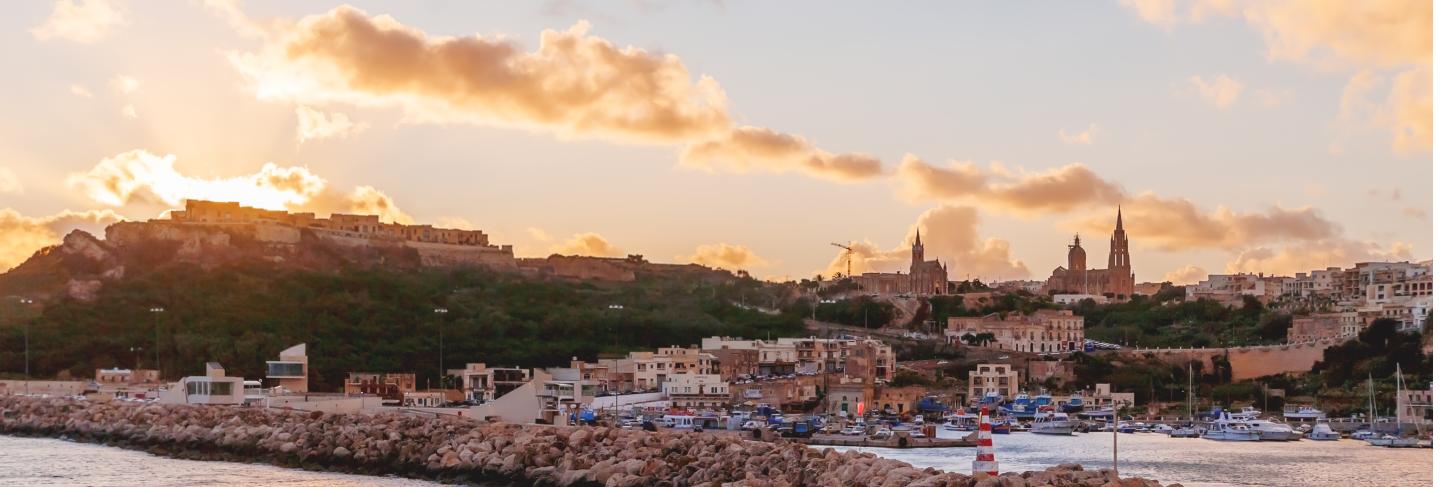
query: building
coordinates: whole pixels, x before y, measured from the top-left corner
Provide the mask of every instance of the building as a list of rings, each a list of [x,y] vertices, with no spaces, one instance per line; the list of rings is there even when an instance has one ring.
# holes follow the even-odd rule
[[[501,397],[522,386],[531,382],[532,376],[532,371],[528,369],[509,367],[489,367],[484,363],[467,363],[464,369],[459,370],[463,400],[479,402],[489,402]]]
[[[574,368],[546,368],[544,375],[539,377],[540,386],[535,395],[538,404],[540,421],[549,424],[566,424],[568,416],[591,404],[598,393],[599,388],[597,381],[585,378],[583,370]]]
[[[1433,421],[1432,396],[1432,391],[1428,389],[1418,390],[1407,389],[1399,391],[1397,395],[1397,422],[1401,424],[1413,424],[1428,425]]]
[[[96,369],[95,376],[95,382],[101,386],[110,385],[119,385],[152,384],[159,383],[159,371],[152,369],[126,369],[114,368],[106,369]]]
[[[1075,314],[1070,310],[1054,310],[1042,309],[1029,316],[1018,313],[1004,315],[993,313],[980,317],[950,317],[947,322],[946,336],[949,343],[956,344],[967,343],[967,336],[976,337],[989,333],[994,338],[983,346],[1000,349],[1034,353],[1054,353],[1079,351],[1084,349],[1084,318]]]
[[[890,346],[879,340],[850,338],[846,339],[810,338],[780,338],[775,343],[794,349],[796,360],[795,372],[801,374],[845,374],[862,378],[869,383],[892,380],[894,376],[895,359],[893,350]],[[851,355],[863,354],[866,359],[863,363],[864,367],[857,369],[848,368]]]
[[[165,404],[238,405],[244,403],[244,378],[226,376],[224,368],[218,362],[207,362],[205,369],[205,375],[184,377],[161,395],[158,402]]]
[[[670,399],[672,407],[684,409],[709,409],[716,410],[730,407],[731,396],[729,383],[720,376],[715,374],[675,374],[667,377],[663,385],[662,392]]]
[[[1087,269],[1086,264],[1086,252],[1081,246],[1079,235],[1075,236],[1073,244],[1069,246],[1068,267],[1057,267],[1047,281],[1046,288],[1047,292],[1070,294],[1096,294],[1120,297],[1127,297],[1134,293],[1135,281],[1128,250],[1128,238],[1123,228],[1121,212],[1117,209],[1116,225],[1110,243],[1110,253],[1106,269]]]
[[[896,273],[864,273],[854,278],[859,288],[867,292],[881,294],[912,294],[922,296],[949,294],[948,267],[938,260],[925,260],[924,247],[918,228],[913,243],[912,241],[911,261],[908,274]]]
[[[972,402],[978,401],[988,394],[996,394],[1002,398],[1011,398],[1018,394],[1019,386],[1019,380],[1018,373],[1007,364],[979,364],[969,375],[969,386],[970,397]]]
[[[1186,286],[1186,301],[1193,301],[1204,299],[1220,302],[1230,307],[1243,307],[1245,297],[1249,296],[1264,304],[1272,303],[1284,296],[1286,290],[1294,288],[1294,278],[1243,273],[1244,274],[1216,274],[1208,275],[1206,280],[1190,286]]]
[[[1064,306],[1076,306],[1088,299],[1097,304],[1106,304],[1109,300],[1106,296],[1097,294],[1080,294],[1058,293],[1051,296],[1052,302]]]
[[[267,361],[267,370],[266,379],[271,381],[271,387],[278,387],[281,391],[303,393],[308,392],[308,358],[306,354],[306,345],[302,343],[280,351],[279,360]]]
[[[884,387],[876,388],[873,403],[878,410],[888,414],[911,414],[915,412],[917,403],[924,397],[928,391],[925,387],[916,385],[903,387]]]
[[[1346,313],[1331,313],[1315,314],[1307,316],[1295,316],[1287,333],[1287,343],[1299,343],[1357,336],[1361,328],[1358,313],[1354,312]]]
[[[356,395],[361,394],[378,396],[384,401],[398,404],[404,400],[406,393],[416,392],[416,376],[412,373],[384,373],[352,372],[348,374],[343,386],[343,392],[347,395]]]
[[[844,381],[830,386],[825,398],[827,411],[844,416],[863,414],[866,403],[870,402],[870,397],[873,392],[873,387],[869,387],[858,380]]]

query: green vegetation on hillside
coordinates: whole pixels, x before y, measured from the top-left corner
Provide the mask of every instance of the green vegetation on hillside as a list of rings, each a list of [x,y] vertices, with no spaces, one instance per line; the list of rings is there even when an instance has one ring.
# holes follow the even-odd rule
[[[263,376],[264,363],[290,344],[308,343],[313,381],[319,389],[338,387],[348,371],[415,371],[423,379],[438,376],[442,332],[447,368],[461,368],[466,361],[495,365],[564,366],[572,356],[593,360],[598,353],[692,344],[709,335],[771,337],[804,335],[799,315],[774,315],[743,309],[730,303],[767,300],[780,290],[749,278],[713,285],[680,278],[643,277],[634,283],[577,283],[544,281],[475,269],[423,269],[347,268],[337,271],[300,270],[276,264],[256,263],[202,270],[190,265],[169,265],[107,284],[92,303],[62,298],[28,317],[0,315],[0,372],[15,375],[23,371],[23,323],[29,322],[32,375],[46,378],[62,371],[84,377],[100,367],[152,367],[158,326],[162,367],[167,377],[202,373],[204,361],[220,361],[231,374],[254,378]],[[166,309],[162,314],[147,311],[156,306]]]
[[[1142,347],[1213,347],[1275,344],[1284,342],[1291,318],[1288,313],[1271,310],[1252,297],[1246,296],[1242,307],[1231,308],[1212,300],[1183,301],[1183,294],[1163,291],[1154,297],[1136,296],[1126,302],[1098,305],[1088,300],[1077,306],[1076,313],[1085,317],[1087,338],[1113,343],[1119,343]]]

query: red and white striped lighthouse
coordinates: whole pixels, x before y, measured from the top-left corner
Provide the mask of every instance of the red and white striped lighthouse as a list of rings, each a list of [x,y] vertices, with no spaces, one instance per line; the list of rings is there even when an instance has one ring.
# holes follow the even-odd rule
[[[991,476],[998,476],[998,464],[995,458],[991,432],[991,425],[987,406],[981,406],[977,437],[977,451],[976,458],[973,464],[973,475],[987,474]]]

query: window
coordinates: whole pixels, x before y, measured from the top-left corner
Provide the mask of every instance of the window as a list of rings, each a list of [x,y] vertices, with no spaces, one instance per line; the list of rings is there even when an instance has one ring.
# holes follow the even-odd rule
[[[267,362],[267,377],[305,377],[304,364],[296,362]]]

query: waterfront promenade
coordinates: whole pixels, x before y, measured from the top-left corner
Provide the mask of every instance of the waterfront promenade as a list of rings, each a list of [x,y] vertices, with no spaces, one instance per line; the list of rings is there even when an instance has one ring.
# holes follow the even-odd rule
[[[0,434],[57,437],[145,450],[157,454],[183,458],[270,463],[285,466],[463,482],[501,482],[523,485],[639,486],[644,485],[716,485],[793,486],[811,485],[920,486],[1161,486],[1158,481],[1136,478],[1119,479],[1107,471],[1084,471],[1077,465],[1058,466],[1044,471],[1006,474],[999,478],[976,478],[960,473],[924,468],[862,452],[812,448],[795,442],[755,442],[725,436],[663,431],[657,432],[600,427],[544,427],[484,422],[448,417],[425,418],[396,414],[353,415],[221,407],[142,405],[131,403],[9,396],[0,399]]]

